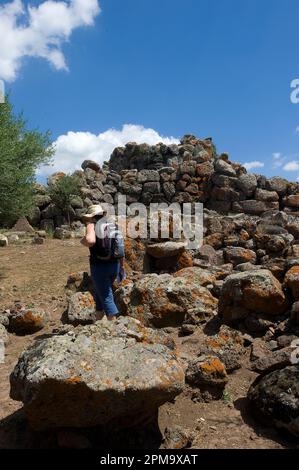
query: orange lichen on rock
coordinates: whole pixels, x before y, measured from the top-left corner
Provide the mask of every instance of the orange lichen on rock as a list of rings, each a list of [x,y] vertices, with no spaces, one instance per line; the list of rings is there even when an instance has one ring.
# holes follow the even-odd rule
[[[81,383],[81,378],[77,376],[73,376],[75,377],[71,377],[65,381],[68,383],[73,384]]]
[[[295,300],[299,300],[299,266],[294,266],[287,272],[285,278],[284,282],[285,286],[289,288],[290,289]]]
[[[191,255],[188,251],[184,251],[179,257],[177,265],[179,270],[193,266],[193,259]]]

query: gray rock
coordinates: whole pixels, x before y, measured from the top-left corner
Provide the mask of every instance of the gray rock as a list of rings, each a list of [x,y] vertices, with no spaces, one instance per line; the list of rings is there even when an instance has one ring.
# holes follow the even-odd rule
[[[299,436],[299,368],[297,364],[286,368],[269,373],[268,375],[259,377],[252,385],[248,393],[248,398],[257,418],[268,422],[268,424],[274,425],[278,428],[283,428],[295,436]]]
[[[74,196],[71,200],[71,206],[75,209],[82,209],[84,208],[84,204],[82,198],[78,196]]]
[[[237,186],[238,178],[234,177],[231,177],[224,175],[216,173],[214,175],[213,173],[212,180],[213,184],[219,187],[223,187],[236,188]]]
[[[47,233],[48,231],[53,232],[54,230],[54,221],[51,219],[43,219],[41,222],[40,227],[41,229],[46,231]]]
[[[221,159],[217,159],[215,165],[215,172],[222,175],[229,176],[233,177],[236,176],[236,172],[232,166],[228,163]]]
[[[202,387],[209,386],[222,389],[224,388],[228,381],[228,379],[225,367],[221,362],[216,356],[207,356],[203,355],[196,359],[190,363],[186,372],[186,382],[193,386]]]
[[[131,184],[125,181],[121,181],[119,184],[119,189],[121,192],[122,193],[126,195],[137,196],[137,197],[141,195],[142,191],[142,185],[138,184]]]
[[[139,322],[130,318],[121,318],[111,323],[96,322],[96,324],[77,328],[65,334],[53,336],[36,342],[22,354],[11,376],[11,398],[24,402],[24,409],[30,424],[36,430],[41,431],[49,428],[66,427],[80,427],[103,426],[106,431],[116,426],[126,428],[146,421],[156,414],[159,406],[174,399],[184,389],[184,373],[173,350],[173,344],[166,335],[143,327]]]
[[[94,298],[90,292],[77,292],[72,295],[69,299],[67,313],[66,311],[65,321],[70,324],[76,325],[85,325],[94,323],[97,319],[96,314],[96,308]]]
[[[251,314],[247,316],[244,322],[246,328],[249,332],[254,333],[264,333],[268,331],[270,327],[274,327],[274,323],[268,318],[264,315],[252,313]]]
[[[93,161],[89,160],[85,160],[82,164],[81,166],[83,170],[87,170],[85,169],[89,168],[95,171],[95,172],[99,172],[101,169],[100,165],[97,163]]]
[[[252,197],[257,187],[257,180],[255,175],[253,174],[242,174],[236,181],[236,187],[242,191],[247,197]]]
[[[179,170],[181,175],[187,174],[188,175],[195,176],[196,170],[196,162],[194,161],[187,161],[183,163],[180,166]]]
[[[150,244],[146,246],[146,253],[155,258],[165,258],[170,257],[177,256],[183,253],[186,249],[186,243],[182,242],[174,242],[168,241],[170,242],[164,242],[160,243]]]
[[[234,202],[232,206],[232,210],[235,212],[244,212],[247,214],[256,215],[260,215],[264,212],[268,210],[277,209],[279,209],[279,203],[277,202],[268,202],[252,200],[246,200],[244,201]]]
[[[275,202],[279,201],[279,196],[277,192],[273,191],[268,191],[261,189],[258,188],[255,193],[255,199],[260,201],[269,202]]]
[[[241,335],[238,331],[222,324],[219,331],[216,335],[206,337],[204,347],[203,345],[200,349],[201,354],[217,356],[224,365],[226,370],[229,374],[242,367],[242,360],[245,353],[243,337]]]
[[[236,266],[235,265],[235,270],[238,271],[242,272],[256,270],[262,269],[262,266],[260,265],[258,266],[253,264],[249,262],[245,262],[247,263],[242,263]]]
[[[172,197],[175,196],[175,192],[176,192],[174,183],[170,182],[164,182],[163,185],[163,191],[167,200],[171,201]]]
[[[224,283],[219,302],[219,314],[228,322],[245,318],[250,314],[255,313],[266,314],[270,316],[275,316],[284,313],[288,307],[285,295],[283,291],[280,283],[273,275],[270,271],[263,269],[256,271],[249,271],[231,275],[227,277]]]
[[[291,365],[291,353],[292,351],[289,347],[284,350],[276,351],[272,351],[265,355],[265,356],[258,359],[252,363],[251,367],[253,371],[263,374],[271,372],[278,369],[282,369],[287,366]]]
[[[243,263],[250,263],[255,264],[256,262],[256,254],[254,251],[239,247],[228,247],[223,250],[224,256],[226,262],[231,263],[235,266],[240,264]]]
[[[137,181],[138,183],[153,182],[159,182],[160,180],[160,176],[158,171],[152,170],[145,170],[147,169],[139,171],[137,177]]]
[[[114,185],[110,184],[111,185],[106,184],[108,185],[104,185],[103,188],[105,192],[105,194],[115,194],[117,193],[117,189]]]
[[[289,183],[288,181],[282,178],[278,177],[273,177],[266,181],[266,189],[270,191],[273,191],[277,192],[280,196],[284,196],[286,194]]]
[[[161,187],[159,182],[148,182],[143,184],[143,190],[146,194],[147,193],[157,194],[161,192]]]
[[[4,325],[2,326],[7,327],[9,326],[9,319],[10,313],[9,313],[5,311],[6,312],[0,313],[0,325]]]
[[[44,237],[34,236],[32,240],[32,244],[38,245],[42,245],[46,243],[46,239]]]
[[[0,323],[0,348],[1,348],[3,343],[5,347],[9,342],[9,336],[6,329],[4,325]]]
[[[218,265],[219,263],[219,258],[218,253],[212,246],[208,245],[204,245],[196,252],[195,257],[206,261],[211,265]]]
[[[1,234],[0,235],[0,247],[7,247],[9,243],[8,240],[9,239],[5,236]]]
[[[222,188],[215,186],[214,187],[211,193],[211,198],[220,201],[231,201],[231,202],[240,200],[245,199],[244,194],[243,196],[240,192],[228,187],[224,187]]]
[[[195,438],[195,432],[189,429],[186,429],[181,426],[176,426],[165,429],[163,442],[160,448],[163,449],[167,449],[171,450],[176,449],[186,449],[191,447],[193,442]]]
[[[73,238],[73,233],[71,230],[67,230],[61,227],[57,227],[54,232],[54,238],[62,240],[65,239],[69,239]]]
[[[149,274],[140,279],[135,282],[129,282],[125,285],[121,286],[115,293],[116,300],[121,313],[134,317],[142,321],[146,325],[154,326],[160,328],[171,326],[180,326],[183,322],[193,324],[203,323],[215,315],[217,306],[217,301],[210,293],[207,289],[199,285],[197,281],[190,276],[172,276],[168,274]]]
[[[53,185],[55,185],[60,179],[65,177],[66,176],[65,173],[61,172],[55,172],[55,173],[49,176],[47,180],[47,182],[48,186]]]
[[[38,206],[35,207],[31,209],[29,216],[28,214],[28,219],[29,223],[33,226],[38,226],[39,223],[41,218],[41,212]]]
[[[44,208],[49,204],[51,203],[51,198],[49,195],[45,194],[36,194],[34,197],[34,201],[36,205],[37,206],[42,209],[43,208]]]

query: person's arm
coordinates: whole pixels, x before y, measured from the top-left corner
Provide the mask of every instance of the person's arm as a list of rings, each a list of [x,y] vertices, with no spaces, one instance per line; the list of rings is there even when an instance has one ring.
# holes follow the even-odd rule
[[[95,227],[93,221],[92,223],[88,223],[86,227],[86,233],[85,237],[81,240],[81,244],[87,247],[91,247],[95,245],[96,241]]]

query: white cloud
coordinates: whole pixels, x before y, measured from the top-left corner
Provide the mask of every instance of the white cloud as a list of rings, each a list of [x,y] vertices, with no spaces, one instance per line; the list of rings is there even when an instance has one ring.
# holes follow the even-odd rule
[[[35,7],[30,5],[26,7],[21,0],[15,0],[0,6],[0,78],[11,82],[17,78],[23,58],[27,56],[43,58],[47,60],[58,70],[67,70],[67,65],[61,48],[64,42],[68,41],[74,29],[84,26],[92,26],[95,18],[101,11],[98,0],[78,0],[60,1],[48,0]]]
[[[56,150],[53,165],[41,167],[38,172],[38,176],[47,176],[57,171],[61,171],[68,173],[81,169],[82,162],[86,159],[91,159],[101,164],[106,160],[108,160],[115,147],[122,146],[129,142],[145,143],[152,145],[162,142],[168,145],[175,143],[179,143],[179,140],[172,137],[164,137],[154,130],[139,125],[125,124],[121,130],[111,129],[97,135],[87,132],[69,132],[59,137],[55,143]]]
[[[294,160],[292,161],[287,163],[283,168],[283,170],[288,171],[298,171],[299,169],[299,161]]]
[[[262,168],[264,167],[264,163],[259,161],[251,161],[253,162],[248,162],[243,165],[248,171],[252,170],[253,169]]]
[[[276,152],[272,154],[273,163],[272,168],[274,169],[282,167],[285,162],[287,158],[287,157],[283,155],[283,154],[279,152]]]

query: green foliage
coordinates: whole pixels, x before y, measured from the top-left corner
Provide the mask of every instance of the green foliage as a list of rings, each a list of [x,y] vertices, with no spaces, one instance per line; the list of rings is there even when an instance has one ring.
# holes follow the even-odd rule
[[[0,105],[0,225],[8,227],[12,225],[19,217],[28,215],[33,206],[33,188],[32,184],[35,180],[35,171],[39,165],[49,163],[54,150],[51,144],[49,132],[43,133],[36,130],[27,130],[25,121],[22,115],[16,116],[13,113],[13,107],[6,96],[6,102]]]
[[[231,402],[231,398],[229,393],[226,391],[224,391],[222,396],[222,400],[226,403],[230,403]]]
[[[69,222],[70,224],[70,220],[71,202],[74,196],[80,196],[80,188],[81,184],[79,176],[73,175],[64,175],[56,180],[56,182],[49,185],[48,190],[48,194],[50,195],[52,202],[66,214],[67,214]]]

